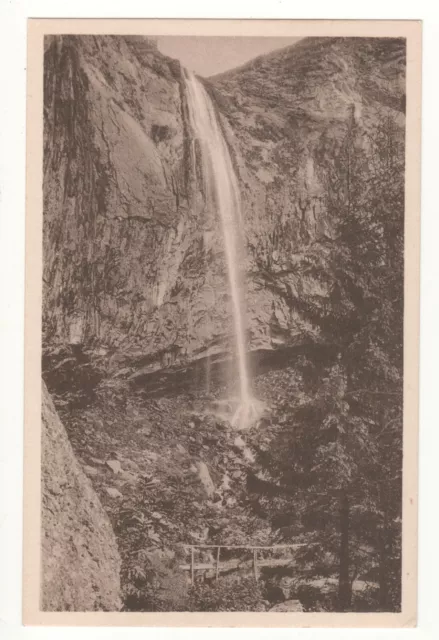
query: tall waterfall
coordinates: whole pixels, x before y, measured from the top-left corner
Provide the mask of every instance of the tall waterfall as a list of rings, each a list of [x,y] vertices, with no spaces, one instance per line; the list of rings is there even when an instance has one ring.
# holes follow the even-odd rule
[[[240,194],[237,180],[227,145],[218,122],[212,102],[206,90],[193,73],[186,71],[185,76],[190,124],[199,144],[203,172],[211,197],[217,208],[221,224],[232,304],[237,354],[237,362],[240,385],[240,404],[233,420],[236,426],[245,427],[255,415],[255,405],[251,398],[248,366],[247,362],[242,291],[240,284],[238,260],[239,254],[239,239],[242,233],[241,222]]]

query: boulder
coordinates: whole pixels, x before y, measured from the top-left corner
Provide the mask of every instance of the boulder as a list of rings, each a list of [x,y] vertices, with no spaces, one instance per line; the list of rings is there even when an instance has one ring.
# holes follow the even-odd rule
[[[91,457],[90,460],[96,464],[100,465],[104,465],[105,464],[103,460],[100,459],[95,457]]]
[[[203,462],[198,462],[196,466],[197,466],[198,474],[200,480],[206,493],[207,497],[212,497],[215,492],[215,486],[212,480],[206,464]]]
[[[117,489],[113,487],[106,487],[106,491],[108,495],[112,498],[122,498],[123,496],[118,489]]]
[[[235,446],[242,449],[243,448],[245,447],[245,442],[242,438],[241,436],[237,436],[234,440],[234,446]]]
[[[291,599],[293,600],[288,600],[280,603],[271,608],[270,611],[277,612],[303,612],[304,610],[302,605],[300,601],[295,599]]]
[[[95,468],[88,465],[85,465],[83,468],[84,472],[88,475],[86,476],[94,476],[98,475],[98,470]]]
[[[123,461],[124,467],[125,467],[131,472],[140,472],[140,470],[139,465],[135,462],[129,459],[124,459]]]
[[[255,462],[255,457],[251,450],[247,447],[246,446],[243,450],[243,456],[245,460],[251,463]]]
[[[42,569],[41,608],[46,611],[117,611],[121,609],[120,588],[120,559],[115,537],[109,520],[91,484],[76,459],[64,428],[58,416],[44,383],[42,393]]]
[[[138,481],[138,477],[134,474],[128,471],[126,471],[122,470],[120,475],[121,475],[122,480],[130,484],[136,484]]]
[[[120,473],[121,469],[121,464],[119,460],[108,460],[106,463],[107,466],[116,474]]]

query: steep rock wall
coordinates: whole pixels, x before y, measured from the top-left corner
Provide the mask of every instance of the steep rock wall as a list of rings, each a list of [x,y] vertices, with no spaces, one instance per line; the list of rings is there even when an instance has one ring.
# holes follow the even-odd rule
[[[329,278],[316,277],[314,265],[324,264],[335,238],[333,223],[325,205],[325,192],[328,169],[332,168],[349,129],[355,127],[356,140],[367,150],[370,140],[380,121],[390,117],[404,136],[405,112],[405,41],[401,39],[347,38],[306,38],[293,46],[262,56],[239,68],[210,79],[213,97],[221,113],[230,144],[234,150],[241,185],[248,246],[248,303],[252,347],[267,347],[318,339],[319,331],[293,303],[300,298],[302,305],[324,302],[333,284]]]
[[[121,608],[120,591],[120,559],[115,537],[108,518],[88,480],[76,459],[63,426],[60,421],[46,388],[43,382],[42,397],[42,566],[41,607],[47,611],[92,611],[96,610],[117,611]]]
[[[134,38],[57,36],[47,43],[45,56],[44,291],[44,327],[46,343],[96,345],[130,358],[150,354],[156,366],[166,365],[178,356],[190,355],[230,333],[223,251],[219,230],[214,222],[203,192],[203,177],[195,174],[191,158],[195,150],[188,131],[183,82],[178,62],[165,58],[145,39]]]

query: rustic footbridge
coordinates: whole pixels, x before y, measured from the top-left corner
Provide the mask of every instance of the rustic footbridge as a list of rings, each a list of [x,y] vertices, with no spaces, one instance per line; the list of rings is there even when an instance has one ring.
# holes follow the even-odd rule
[[[252,566],[255,579],[259,580],[259,569],[265,567],[275,567],[288,566],[294,562],[294,558],[291,557],[291,550],[295,551],[305,546],[305,543],[295,543],[297,544],[264,546],[242,545],[184,545],[184,548],[190,552],[190,563],[180,565],[180,569],[186,571],[190,571],[191,583],[193,584],[195,580],[195,572],[201,571],[205,572],[210,571],[215,573],[215,579],[218,580],[221,572],[227,572],[236,569],[244,569]],[[252,555],[251,560],[235,558],[225,560],[221,560],[221,550],[241,550]],[[286,552],[290,550],[290,555],[283,557],[273,557],[269,558],[261,557],[263,552],[277,552],[283,550]],[[196,554],[209,552],[210,558],[206,561],[196,562]]]

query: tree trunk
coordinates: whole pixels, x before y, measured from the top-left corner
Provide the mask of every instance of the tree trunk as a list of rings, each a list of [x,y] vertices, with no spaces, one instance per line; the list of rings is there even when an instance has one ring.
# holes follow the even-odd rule
[[[340,505],[340,540],[339,563],[339,585],[338,598],[339,610],[344,611],[349,609],[351,604],[352,590],[352,586],[349,573],[350,564],[349,551],[349,501],[346,492],[343,492]]]
[[[381,530],[379,533],[379,606],[382,611],[386,611],[388,604],[388,555],[389,551],[388,538],[388,526],[387,503],[387,494],[385,486],[382,484],[381,491],[381,507],[383,514],[383,518]]]

